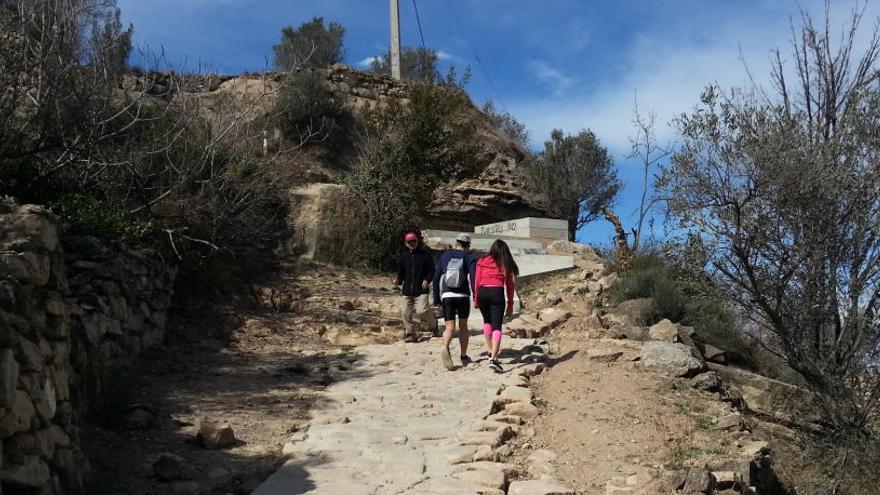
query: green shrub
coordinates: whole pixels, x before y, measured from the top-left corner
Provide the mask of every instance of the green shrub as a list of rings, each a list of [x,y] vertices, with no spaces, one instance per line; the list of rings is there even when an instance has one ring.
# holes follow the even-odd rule
[[[643,321],[649,325],[664,319],[668,319],[675,322],[683,320],[686,315],[687,298],[680,288],[680,280],[678,274],[664,263],[661,257],[654,255],[644,255],[633,258],[629,270],[623,273],[611,288],[609,297],[614,305],[626,300],[641,298],[651,298],[653,303],[643,316]]]
[[[153,221],[142,221],[126,211],[110,207],[96,198],[80,195],[69,195],[49,204],[50,208],[64,221],[71,233],[101,237],[117,238],[130,242],[140,242],[158,233],[158,226]]]
[[[697,279],[687,271],[670,266],[663,257],[655,254],[634,256],[628,270],[620,274],[618,279],[609,290],[609,303],[616,305],[626,300],[641,298],[651,298],[653,302],[645,311],[641,319],[643,324],[652,325],[664,319],[694,327],[697,342],[712,345],[728,351],[733,363],[772,378],[795,384],[802,384],[802,378],[787,365],[784,360],[765,349],[753,338],[741,331],[741,322],[733,310],[712,291],[711,283],[702,279]]]
[[[365,202],[368,218],[359,242],[359,249],[351,254],[356,258],[355,263],[374,268],[387,268],[391,266],[395,255],[400,250],[400,237],[403,231],[420,226],[423,210],[430,202],[437,187],[446,182],[475,175],[478,171],[476,160],[478,142],[475,121],[469,114],[470,102],[461,88],[453,84],[436,85],[429,83],[418,83],[411,88],[409,103],[405,105],[392,101],[388,105],[365,113],[364,118],[368,134],[361,146],[361,158],[357,168],[346,180]]]
[[[272,120],[280,129],[285,140],[292,146],[310,146],[323,143],[326,148],[346,148],[351,145],[355,134],[355,118],[351,109],[332,92],[323,76],[313,72],[292,73],[282,84],[272,114]]]

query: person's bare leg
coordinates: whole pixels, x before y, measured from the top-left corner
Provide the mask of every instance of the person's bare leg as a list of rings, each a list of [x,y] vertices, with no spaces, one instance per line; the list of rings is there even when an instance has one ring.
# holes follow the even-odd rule
[[[455,327],[455,320],[445,322],[445,327],[442,338],[443,342],[443,346],[441,350],[441,358],[444,366],[449,370],[455,369],[451,357],[449,348],[453,335]]]
[[[448,349],[454,334],[455,326],[455,321],[453,320],[451,321],[445,321],[445,328],[442,337],[444,347]]]
[[[458,337],[460,345],[460,356],[466,356],[468,348],[469,340],[468,324],[467,319],[459,319],[459,333]]]

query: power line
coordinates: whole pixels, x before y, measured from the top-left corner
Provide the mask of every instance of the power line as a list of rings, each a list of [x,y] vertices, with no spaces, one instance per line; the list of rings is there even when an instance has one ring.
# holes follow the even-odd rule
[[[420,20],[420,18],[416,2],[416,0],[412,0],[413,5],[417,22],[419,34],[420,35],[421,45],[423,52],[427,51],[425,42],[423,34],[422,26]]]
[[[473,57],[476,61],[481,71],[486,78],[495,96],[505,113],[509,113],[505,103],[492,78],[482,61],[473,44],[464,34],[460,26],[463,24],[449,2],[449,0],[445,0],[445,4],[455,22],[458,34],[463,39],[470,49]]]

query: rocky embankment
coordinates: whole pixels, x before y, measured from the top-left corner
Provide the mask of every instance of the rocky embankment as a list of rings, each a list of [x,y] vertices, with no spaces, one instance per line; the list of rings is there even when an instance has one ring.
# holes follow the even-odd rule
[[[60,243],[57,220],[45,208],[0,201],[0,439],[2,450],[0,485],[6,493],[82,493],[90,465],[80,449],[80,422],[94,404],[93,400],[104,393],[116,370],[124,369],[145,349],[162,343],[176,269],[151,252],[127,249],[84,237],[71,242],[67,252]]]

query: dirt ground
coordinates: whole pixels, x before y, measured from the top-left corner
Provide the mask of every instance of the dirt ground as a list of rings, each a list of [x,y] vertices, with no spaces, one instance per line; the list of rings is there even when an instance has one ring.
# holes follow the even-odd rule
[[[712,423],[715,419],[736,412],[714,395],[698,391],[680,382],[638,369],[629,359],[637,353],[634,349],[615,363],[596,362],[587,358],[588,349],[604,346],[599,329],[585,327],[583,316],[593,311],[595,298],[590,295],[573,294],[564,290],[572,277],[559,276],[542,281],[531,288],[525,300],[528,308],[537,309],[547,305],[546,294],[560,294],[563,300],[559,305],[575,316],[547,336],[556,357],[567,356],[531,382],[536,403],[541,409],[541,415],[527,424],[517,443],[512,461],[525,469],[529,455],[539,449],[550,449],[558,455],[554,465],[559,480],[585,494],[605,493],[606,483],[613,479],[637,475],[643,479],[653,479],[663,470],[676,470],[705,465],[712,460],[736,456],[740,445],[751,440],[748,432],[717,430]]]
[[[144,355],[132,371],[115,379],[107,402],[99,406],[82,434],[95,476],[91,492],[97,495],[190,493],[196,482],[202,493],[249,493],[283,461],[282,449],[308,421],[315,392],[334,380],[343,379],[349,363],[356,358],[353,351],[328,345],[320,337],[322,322],[335,306],[380,301],[379,307],[391,311],[395,297],[385,277],[356,275],[345,270],[314,265],[287,264],[279,278],[266,284],[271,287],[272,299],[283,306],[282,311],[243,304],[224,307],[205,302],[203,307],[180,307],[170,322],[165,345]],[[209,451],[193,441],[201,420],[205,417],[216,423],[231,425],[238,442],[233,448]],[[153,473],[152,461],[161,453],[172,453],[185,459],[182,479],[169,483],[157,480]],[[126,421],[134,409],[146,409],[154,415],[154,424],[145,429],[131,429]]]
[[[534,449],[547,448],[557,453],[557,477],[569,486],[578,487],[586,494],[604,493],[605,483],[614,478],[648,473],[659,468],[675,469],[703,465],[708,459],[735,453],[737,439],[712,429],[712,418],[732,412],[714,398],[689,389],[675,390],[671,382],[634,368],[631,364],[619,363],[606,364],[588,360],[585,352],[591,342],[563,330],[550,339],[560,355],[575,352],[571,359],[560,362],[535,380],[534,388],[538,403],[542,406],[542,415],[529,425],[536,432],[532,438],[522,440],[519,458],[526,458]]]

